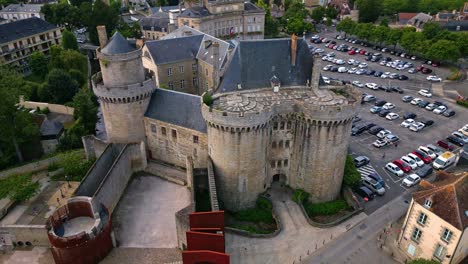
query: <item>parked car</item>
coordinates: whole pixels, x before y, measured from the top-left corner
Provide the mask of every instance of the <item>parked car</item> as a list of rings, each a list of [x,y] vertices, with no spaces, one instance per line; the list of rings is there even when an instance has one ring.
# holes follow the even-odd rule
[[[364,95],[363,101],[365,102],[369,102],[377,100],[375,99],[377,98],[373,95],[367,95],[365,97]]]
[[[375,147],[380,148],[389,144],[386,140],[380,139],[377,140],[371,144]]]
[[[448,110],[442,113],[442,115],[446,117],[450,117],[454,115],[455,115],[456,112],[454,110],[450,109],[448,109]]]
[[[356,168],[367,165],[370,161],[370,159],[366,156],[359,156],[355,158],[354,157],[353,161]]]
[[[457,157],[454,153],[450,152],[447,151],[439,156],[438,158],[434,160],[433,165],[434,168],[437,169],[445,169],[451,165],[455,163]]]
[[[396,106],[392,103],[387,103],[383,105],[383,109],[388,110],[394,109],[395,107]]]
[[[389,113],[388,116],[387,114],[385,118],[388,120],[395,120],[399,118],[399,115],[395,113],[391,112],[393,113]]]
[[[354,192],[365,199],[370,200],[374,199],[374,194],[368,187],[364,186],[360,186],[354,190]]]
[[[432,111],[436,114],[441,114],[447,110],[447,107],[442,105],[440,106],[439,106]]]
[[[403,121],[400,126],[407,128],[411,125],[415,123],[415,120],[413,119],[407,119]]]
[[[380,130],[382,131],[378,132],[376,136],[380,139],[384,139],[387,135],[389,135],[393,133],[389,130]]]
[[[439,140],[438,142],[437,140],[437,145],[445,149],[452,151],[455,147],[450,143],[444,140]]]
[[[404,92],[401,88],[396,86],[392,86],[391,89],[391,90],[401,94]]]
[[[416,173],[419,177],[424,178],[432,174],[433,172],[433,167],[429,165],[424,165],[423,167],[419,169]]]
[[[375,126],[371,128],[370,128],[368,132],[369,132],[369,134],[375,135],[381,131],[385,129],[384,128],[380,126]]]
[[[468,137],[464,135],[464,134],[457,131],[453,132],[452,131],[452,135],[460,139],[466,144],[468,143]]]
[[[425,146],[432,151],[438,156],[440,156],[443,152],[442,150],[435,146],[431,144],[429,144]]]
[[[364,84],[363,84],[358,81],[354,81],[353,80],[352,85],[357,87],[362,88],[364,87]]]
[[[434,122],[433,120],[425,119],[420,119],[420,121],[423,125],[424,124],[425,127],[431,126]]]
[[[393,163],[388,163],[385,165],[385,169],[387,170],[391,173],[399,177],[403,176],[404,174],[404,173],[398,166]]]
[[[430,156],[423,152],[419,150],[416,150],[412,152],[413,154],[417,156],[422,160],[423,160],[425,164],[427,164],[431,162],[432,162],[432,160]]]
[[[397,165],[402,171],[406,173],[410,171],[411,171],[411,167],[406,163],[403,161],[399,159],[393,161],[393,164]]]
[[[353,136],[358,135],[365,131],[366,129],[367,128],[363,125],[358,126],[354,127],[351,130],[351,135]]]
[[[456,145],[463,147],[465,143],[463,140],[453,135],[449,135],[447,138],[448,141],[455,144]]]
[[[414,132],[418,132],[420,131],[425,127],[423,123],[419,122],[417,122],[409,126],[409,130],[413,131]]]
[[[407,187],[411,187],[418,184],[420,182],[421,178],[416,174],[411,174],[404,178],[404,180],[402,182],[403,185]]]
[[[412,153],[409,153],[407,156],[415,161],[418,166],[420,167],[424,165],[424,161],[421,159],[416,155]]]
[[[409,165],[413,170],[418,168],[418,166],[414,160],[407,156],[402,156],[401,159],[403,161]]]
[[[428,101],[422,100],[418,103],[418,105],[420,108],[424,108],[430,103]]]
[[[399,137],[395,135],[391,134],[389,136],[388,134],[385,138],[385,140],[389,142],[389,143],[393,143],[399,140]]]
[[[468,124],[465,125],[461,128],[457,131],[465,136],[468,136]]]
[[[418,94],[423,96],[426,97],[430,97],[428,98],[432,97],[432,92],[431,94],[428,90],[422,89],[418,91]]]
[[[406,103],[409,102],[410,102],[414,99],[412,98],[414,97],[407,95],[402,97],[402,101]]]
[[[403,117],[405,119],[413,119],[417,117],[417,116],[416,114],[411,112],[408,112],[404,114]]]
[[[378,89],[378,85],[375,83],[366,83],[365,86],[370,89],[376,90]]]
[[[382,108],[382,110],[377,114],[381,117],[385,117],[391,112],[390,110],[386,110]]]
[[[378,106],[372,106],[374,107],[370,108],[370,112],[373,113],[379,113],[382,109],[382,107]]]
[[[410,103],[413,105],[417,105],[423,100],[420,98],[415,98],[413,99],[412,99]]]
[[[381,106],[381,107],[387,103],[387,101],[383,100],[379,100],[375,102],[374,105],[377,106]]]
[[[385,194],[385,190],[384,186],[375,180],[371,178],[367,177],[364,177],[362,180],[362,184],[368,188],[375,193],[381,196]]]
[[[427,110],[432,111],[438,106],[432,103],[431,103],[429,104],[424,108]]]
[[[438,156],[431,150],[424,146],[420,146],[419,148],[418,146],[418,150],[425,153],[426,154],[433,160]]]
[[[432,75],[431,75],[426,78],[428,81],[435,82],[441,82],[442,80],[442,78]]]

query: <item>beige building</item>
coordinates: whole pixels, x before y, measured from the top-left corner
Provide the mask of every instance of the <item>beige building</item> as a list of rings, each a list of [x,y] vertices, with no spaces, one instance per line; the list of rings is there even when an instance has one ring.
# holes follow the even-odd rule
[[[0,10],[0,18],[2,18],[8,21],[9,22],[24,19],[35,17],[39,18],[44,19],[44,15],[41,12],[41,7],[44,5],[40,4],[26,4],[21,3],[17,4],[11,4],[4,8]]]
[[[398,241],[400,249],[411,259],[421,258],[426,259],[432,259],[444,263],[461,263],[468,255],[468,172],[456,174],[449,174],[441,171],[433,183],[423,180],[420,185],[421,190],[413,193],[413,197],[403,225],[401,234]]]
[[[145,68],[155,76],[157,86],[163,88],[187,93],[200,95],[207,90],[211,90],[215,87],[223,73],[228,59],[228,55],[231,50],[229,43],[188,27],[183,26],[174,32],[164,37],[164,40],[154,41],[147,41],[143,50],[143,64]]]
[[[48,56],[51,46],[60,44],[61,40],[61,29],[39,18],[29,18],[5,24],[0,24],[0,64],[15,67],[20,73],[26,73],[30,72],[28,61],[30,54],[36,51],[41,52]]]
[[[244,40],[253,39],[263,39],[264,35],[265,11],[251,3],[238,0],[220,1],[213,1],[203,0],[203,6],[194,6],[187,8],[178,17],[178,27],[185,25],[191,27],[218,38],[235,38]]]

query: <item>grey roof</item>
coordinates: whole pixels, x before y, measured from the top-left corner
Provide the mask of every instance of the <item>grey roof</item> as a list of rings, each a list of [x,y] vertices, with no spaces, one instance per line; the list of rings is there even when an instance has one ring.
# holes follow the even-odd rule
[[[145,30],[165,31],[167,32],[168,25],[170,20],[169,19],[169,15],[166,13],[162,12],[158,12],[150,16],[141,18],[140,23],[141,27]]]
[[[218,54],[219,56],[219,60],[218,65],[221,67],[225,61],[230,45],[225,41],[216,38],[209,35],[205,34],[203,38],[203,42],[201,43],[200,48],[197,55],[197,59],[202,60],[206,62],[211,65],[214,65],[213,53],[214,51],[212,43],[217,42],[218,42],[219,46]]]
[[[153,41],[147,41],[145,44],[149,51],[153,59],[156,64],[160,64],[169,63],[186,60],[195,59],[199,49],[201,43],[204,36],[202,35],[197,35],[185,37],[175,38]]]
[[[11,4],[9,5],[0,11],[2,13],[6,12],[11,13],[27,12],[30,13],[39,13],[41,9],[42,5],[43,4]]]
[[[24,19],[0,25],[0,44],[9,42],[18,39],[34,35],[40,33],[48,31],[53,29],[57,29],[57,27],[39,18],[32,18]]]
[[[206,124],[202,116],[201,109],[201,97],[199,96],[158,88],[153,94],[144,117],[147,117],[178,126],[195,130],[203,133],[207,132]]]
[[[136,48],[129,43],[120,33],[116,31],[106,45],[101,51],[102,53],[107,54],[116,54],[127,53],[136,50]]]
[[[42,136],[54,136],[60,134],[61,132],[64,128],[63,124],[59,122],[58,121],[45,119],[42,124],[40,128],[40,132]]]
[[[250,2],[244,2],[244,10],[247,11],[264,11],[263,9]]]
[[[195,6],[188,8],[182,12],[179,16],[180,17],[204,17],[209,16],[212,14],[204,7],[198,6]]]
[[[418,27],[423,26],[421,25],[427,22],[432,20],[432,16],[429,15],[424,13],[418,13],[417,15],[408,20],[407,24],[411,24]]]
[[[296,66],[291,66],[291,51],[290,47],[291,43],[291,39],[274,39],[270,40],[241,41],[236,49],[231,62],[224,76],[218,92],[229,92],[237,90],[237,84],[241,84],[242,89],[248,89],[265,88],[270,86],[270,79],[275,75],[280,81],[282,86],[307,85],[307,80],[311,80],[312,68],[312,55],[308,49],[306,41],[301,39],[297,39],[297,45]]]
[[[152,7],[151,10],[152,13],[156,13],[161,11],[165,13],[167,13],[171,10],[179,9],[179,6],[177,5],[173,5],[175,6],[164,6],[156,7]],[[183,10],[185,9],[183,5],[182,5],[181,9]]]
[[[439,23],[441,26],[441,27],[450,31],[468,31],[468,20],[463,20],[459,21],[452,21],[444,22],[440,21]]]

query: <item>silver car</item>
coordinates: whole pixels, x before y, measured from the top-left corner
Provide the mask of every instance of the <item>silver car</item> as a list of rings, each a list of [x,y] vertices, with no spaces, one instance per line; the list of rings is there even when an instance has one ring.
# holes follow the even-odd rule
[[[375,193],[381,196],[385,194],[385,190],[384,186],[373,179],[368,177],[366,177],[362,179],[362,181],[363,185],[367,187]]]

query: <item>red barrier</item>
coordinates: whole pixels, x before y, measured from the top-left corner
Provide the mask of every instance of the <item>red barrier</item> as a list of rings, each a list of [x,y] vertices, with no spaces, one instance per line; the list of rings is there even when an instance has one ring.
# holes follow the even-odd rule
[[[191,230],[199,228],[218,228],[222,231],[224,231],[224,211],[216,211],[212,212],[196,212],[189,215],[190,225]]]
[[[210,251],[204,250],[201,250],[197,251],[183,251],[182,253],[183,263],[186,264],[197,264],[201,263],[218,264],[229,264],[230,262],[230,258],[227,254]]]
[[[225,253],[224,234],[215,234],[198,232],[190,231],[186,231],[187,241],[187,251],[198,250],[209,250],[218,252]]]

